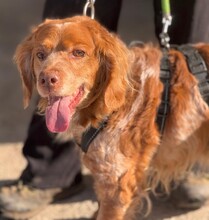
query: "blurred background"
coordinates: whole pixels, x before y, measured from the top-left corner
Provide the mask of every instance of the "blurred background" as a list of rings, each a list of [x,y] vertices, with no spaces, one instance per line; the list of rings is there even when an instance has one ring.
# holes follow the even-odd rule
[[[18,43],[24,38],[29,31],[32,25],[38,24],[41,20],[42,12],[44,1],[42,0],[23,0],[15,1],[9,0],[7,1],[0,1],[0,107],[0,143],[17,142],[22,141],[25,136],[26,132],[26,128],[30,118],[32,107],[28,110],[23,110],[22,99],[22,95],[21,84],[19,76],[16,67],[13,62],[13,58],[14,52]]]
[[[34,108],[34,105],[25,110],[23,109],[21,83],[16,67],[13,62],[13,57],[16,46],[29,32],[32,26],[36,25],[41,22],[44,3],[44,0],[20,0],[16,1],[12,0],[8,0],[4,1],[0,1],[0,107],[0,143],[7,143],[22,142],[26,136],[27,126],[30,120],[31,113]],[[119,24],[119,34],[122,39],[128,43],[133,40],[151,41],[155,41],[154,35],[153,16],[153,11],[152,0],[124,0],[123,3]],[[85,5],[86,0],[83,0]]]

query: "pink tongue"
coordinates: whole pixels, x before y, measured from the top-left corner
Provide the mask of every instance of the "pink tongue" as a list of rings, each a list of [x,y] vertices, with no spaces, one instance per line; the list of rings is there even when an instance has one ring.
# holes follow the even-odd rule
[[[46,124],[48,128],[51,132],[57,132],[55,133],[62,132],[63,132],[67,130],[69,126],[69,122],[74,112],[74,109],[70,108],[71,100],[72,97],[60,97],[55,99],[50,106],[47,107],[46,112]]]

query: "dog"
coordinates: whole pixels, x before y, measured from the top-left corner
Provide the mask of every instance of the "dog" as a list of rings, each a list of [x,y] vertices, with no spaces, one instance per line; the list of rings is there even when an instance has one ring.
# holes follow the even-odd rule
[[[28,106],[35,87],[41,98],[39,105],[40,111],[45,113],[47,127],[51,132],[62,133],[72,133],[75,141],[80,146],[84,135],[93,127],[97,131],[91,136],[88,148],[82,155],[84,163],[90,170],[95,180],[95,189],[99,202],[99,208],[97,220],[126,220],[134,219],[137,208],[142,201],[148,189],[154,189],[160,182],[168,191],[171,182],[180,180],[185,172],[198,162],[203,166],[208,166],[209,150],[209,109],[199,90],[198,80],[189,70],[185,56],[179,50],[171,49],[167,52],[171,75],[169,89],[169,109],[167,113],[163,133],[161,133],[156,122],[159,107],[162,102],[163,90],[165,86],[160,79],[161,61],[164,55],[160,47],[147,44],[128,47],[114,34],[109,32],[96,21],[85,16],[76,16],[71,18],[45,21],[34,29],[30,35],[18,45],[14,58],[22,78],[24,108]],[[207,68],[209,63],[209,46],[205,44],[198,44],[193,46],[205,61]]]

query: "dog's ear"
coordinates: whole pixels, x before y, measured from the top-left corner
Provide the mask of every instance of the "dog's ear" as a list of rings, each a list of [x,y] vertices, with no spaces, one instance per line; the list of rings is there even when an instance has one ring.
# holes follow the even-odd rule
[[[127,60],[127,53],[125,56],[125,51],[121,48],[119,47],[122,45],[118,45],[117,46],[118,42],[116,42],[112,44],[107,47],[112,49],[106,49],[102,51],[101,50],[100,56],[102,56],[103,64],[105,67],[106,73],[107,85],[104,96],[104,100],[107,107],[109,107],[113,106],[117,108],[119,108],[124,101],[125,99],[125,92],[127,80],[126,78],[128,69]]]
[[[14,59],[14,60],[17,65],[21,77],[23,90],[23,98],[24,108],[27,108],[32,95],[34,81],[33,76],[33,59],[32,55],[33,45],[33,31],[23,42],[19,44],[15,52]]]
[[[23,100],[24,108],[27,108],[29,104],[32,94],[35,81],[33,66],[33,49],[37,31],[44,25],[49,23],[53,20],[47,18],[44,22],[37,26],[33,28],[29,36],[21,43],[17,46],[14,57],[14,61],[17,65],[21,77],[23,90]]]
[[[117,36],[113,34],[108,32],[107,30],[100,26],[100,31],[96,33],[97,38],[94,42],[98,42],[96,46],[98,55],[100,60],[100,65],[104,66],[102,69],[104,72],[100,74],[104,74],[107,76],[105,78],[106,82],[102,82],[106,84],[104,93],[104,97],[105,105],[109,108],[118,108],[124,103],[125,97],[125,91],[127,82],[128,62],[129,55],[129,51],[125,45]]]

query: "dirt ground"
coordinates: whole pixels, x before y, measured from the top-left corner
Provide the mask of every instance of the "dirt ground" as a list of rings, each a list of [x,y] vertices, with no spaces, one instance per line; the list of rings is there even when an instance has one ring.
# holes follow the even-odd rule
[[[12,56],[17,45],[20,41],[28,32],[31,26],[37,24],[41,21],[41,17],[43,9],[44,0],[20,0],[18,1],[8,0],[6,1],[0,1],[0,79],[0,104],[1,102],[0,114],[0,185],[6,181],[17,178],[20,174],[26,163],[21,153],[22,145],[26,135],[27,128],[31,115],[33,109],[33,105],[28,109],[24,111],[22,105],[22,94],[20,80],[15,66],[12,61]],[[152,1],[142,0],[124,0],[119,26],[119,33],[122,39],[128,43],[133,40],[139,39],[143,41],[155,41],[153,22]],[[85,182],[86,187],[84,191],[68,200],[64,202],[55,204],[49,206],[38,214],[31,220],[82,220],[89,219],[97,208],[96,198],[92,188],[92,179],[89,173],[84,168]],[[176,210],[169,202],[163,201],[155,200],[153,204],[153,211],[147,220],[209,220],[209,204],[198,210],[187,212],[180,210]],[[139,214],[137,219],[143,219]]]
[[[37,215],[30,219],[32,220],[85,220],[89,219],[97,209],[98,205],[97,204],[96,197],[92,188],[93,182],[91,176],[88,171],[84,168],[84,175],[85,189],[80,193],[72,197],[71,199],[63,201],[63,202],[50,205],[43,210]],[[200,209],[194,211],[190,211],[176,210],[169,202],[165,201],[157,200],[153,200],[153,208],[151,214],[147,218],[143,218],[139,214],[137,219],[144,220],[209,220],[209,205],[206,205]],[[11,143],[7,144],[2,144],[0,151],[0,185],[4,183],[5,181],[17,178],[24,167],[26,163],[24,159],[21,154],[22,143]],[[3,220],[0,216],[0,220]]]

